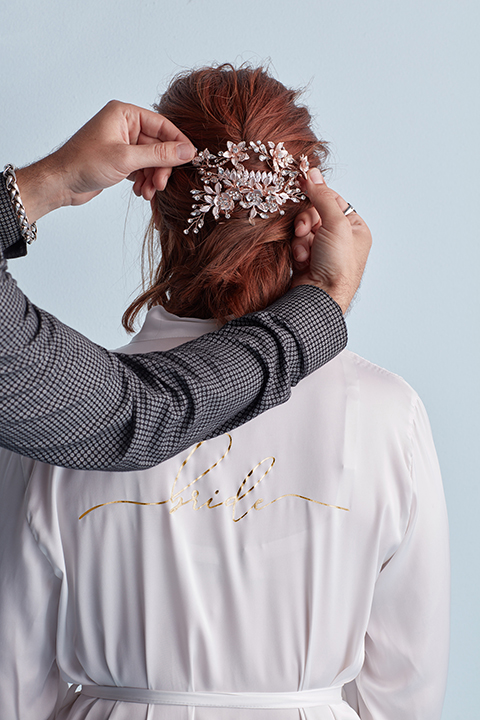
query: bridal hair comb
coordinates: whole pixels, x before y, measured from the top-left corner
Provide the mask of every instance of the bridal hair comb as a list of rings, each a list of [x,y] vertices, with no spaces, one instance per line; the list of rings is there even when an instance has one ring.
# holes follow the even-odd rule
[[[238,205],[245,209],[250,209],[249,221],[253,226],[256,215],[265,219],[270,214],[277,212],[283,215],[282,205],[289,200],[297,203],[306,198],[299,186],[297,178],[301,172],[305,178],[309,169],[308,158],[303,154],[298,162],[285,150],[283,141],[277,144],[270,142],[250,142],[248,148],[245,140],[237,144],[227,141],[227,150],[214,155],[207,149],[200,152],[193,158],[192,163],[197,168],[204,185],[202,190],[191,190],[195,202],[184,233],[188,234],[192,228],[195,234],[203,227],[206,214],[211,211],[217,221],[222,214],[227,220]],[[269,169],[264,171],[249,171],[241,164],[249,158],[250,149],[259,155],[259,160],[266,163]],[[234,167],[230,169],[224,167],[228,162]]]

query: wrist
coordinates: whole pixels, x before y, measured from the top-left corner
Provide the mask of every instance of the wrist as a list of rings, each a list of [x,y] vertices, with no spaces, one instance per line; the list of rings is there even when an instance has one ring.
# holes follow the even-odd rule
[[[65,186],[60,172],[52,167],[48,157],[16,171],[17,183],[28,220],[32,223],[52,211],[69,203],[65,195]]]

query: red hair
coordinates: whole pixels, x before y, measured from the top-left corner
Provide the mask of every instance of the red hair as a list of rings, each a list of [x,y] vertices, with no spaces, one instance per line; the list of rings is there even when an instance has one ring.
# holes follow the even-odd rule
[[[298,204],[288,201],[282,206],[286,214],[273,213],[266,219],[256,218],[254,227],[248,221],[248,211],[239,207],[227,221],[223,216],[217,221],[207,212],[204,227],[197,233],[183,234],[192,209],[191,189],[203,189],[197,169],[189,164],[174,168],[165,190],[155,194],[155,206],[160,221],[157,235],[151,222],[144,247],[149,259],[150,277],[147,288],[128,308],[123,317],[123,326],[131,332],[136,317],[142,308],[160,304],[168,311],[180,316],[217,319],[221,322],[264,308],[287,291],[291,281],[291,241],[296,213],[308,207],[308,199]],[[261,68],[242,67],[237,69],[227,63],[218,67],[209,67],[177,76],[154,108],[180,128],[200,151],[207,148],[214,154],[226,149],[228,139],[236,143],[243,141],[284,142],[287,150],[298,160],[302,154],[308,155],[311,164],[322,166],[327,156],[326,144],[317,140],[310,126],[311,116],[306,108],[297,104],[298,91],[288,89]],[[250,158],[242,164],[248,169],[266,169],[264,164],[252,152]],[[159,249],[161,255],[160,262],[155,260]]]

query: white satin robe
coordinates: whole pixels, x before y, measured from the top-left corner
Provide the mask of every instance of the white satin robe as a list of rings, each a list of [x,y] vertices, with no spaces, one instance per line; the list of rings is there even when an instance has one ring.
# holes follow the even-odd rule
[[[0,629],[0,709],[4,720],[161,720],[298,720],[439,720],[444,692],[448,649],[449,564],[447,520],[441,479],[425,409],[415,392],[401,379],[346,350],[295,388],[289,401],[230,433],[195,446],[161,465],[145,471],[118,473],[73,471],[41,464],[3,450],[0,459]],[[70,691],[60,711],[67,683],[193,692],[284,693],[343,686],[344,702],[297,709],[244,709],[155,705],[90,698]],[[216,328],[211,321],[176,318],[158,307],[150,310],[143,329],[122,352],[145,352],[166,349]]]

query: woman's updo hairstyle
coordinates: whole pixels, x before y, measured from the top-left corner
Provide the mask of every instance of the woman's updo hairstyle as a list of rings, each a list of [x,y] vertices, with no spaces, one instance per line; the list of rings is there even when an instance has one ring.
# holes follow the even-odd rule
[[[310,204],[308,200],[297,203],[288,200],[282,207],[286,214],[272,213],[265,220],[257,216],[252,226],[248,221],[249,210],[237,207],[228,220],[222,215],[216,221],[211,212],[206,213],[204,227],[197,233],[184,234],[194,201],[190,190],[204,188],[198,171],[191,163],[174,168],[165,190],[156,193],[155,202],[159,220],[158,234],[151,222],[143,251],[148,256],[150,275],[146,289],[124,313],[123,324],[131,332],[136,316],[144,306],[162,305],[167,311],[180,316],[217,319],[221,322],[263,309],[287,291],[291,281],[291,242],[296,214]],[[327,154],[326,145],[318,141],[310,126],[311,118],[307,108],[295,104],[299,93],[286,88],[264,69],[245,66],[235,69],[230,63],[216,67],[209,67],[178,75],[154,109],[172,121],[191,141],[200,152],[206,148],[213,154],[226,150],[228,140],[236,144],[242,141],[284,142],[286,150],[298,160],[303,153],[309,157],[310,165],[323,167]],[[242,164],[248,170],[269,170],[253,151]]]

